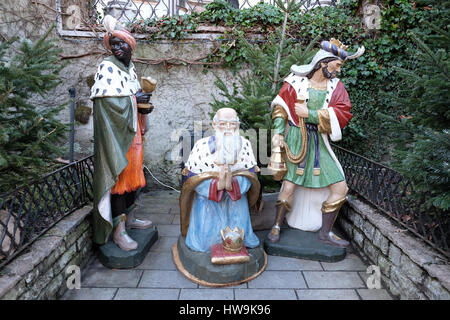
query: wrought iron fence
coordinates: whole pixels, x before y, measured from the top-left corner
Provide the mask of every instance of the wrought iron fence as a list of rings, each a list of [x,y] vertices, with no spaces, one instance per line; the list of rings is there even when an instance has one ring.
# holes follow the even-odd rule
[[[206,5],[215,0],[108,0],[93,0],[89,2],[90,15],[94,23],[100,23],[105,15],[109,14],[115,17],[120,21],[125,23],[148,18],[160,18],[168,16],[175,16],[187,14],[194,12],[200,12],[204,10]],[[297,0],[302,2],[302,9],[306,11],[310,10],[316,7],[327,6],[333,6],[337,4],[339,0]],[[274,5],[276,0],[226,0],[234,7],[239,9],[250,8],[262,2]]]
[[[425,195],[421,195],[421,198],[417,198],[417,193],[413,197],[414,190],[412,184],[400,174],[392,169],[377,163],[343,148],[333,145],[333,148],[345,172],[347,183],[351,191],[356,193],[392,219],[448,257],[450,257],[449,245],[450,226],[448,213],[426,206]]]
[[[59,221],[65,216],[87,204],[93,197],[93,155],[65,166],[30,184],[0,196],[0,268],[25,249],[35,240]]]

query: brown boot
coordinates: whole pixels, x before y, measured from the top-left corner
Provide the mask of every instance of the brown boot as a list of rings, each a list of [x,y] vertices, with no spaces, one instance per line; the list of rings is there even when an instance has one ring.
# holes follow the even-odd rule
[[[349,242],[342,239],[337,236],[331,231],[338,214],[339,210],[346,200],[345,197],[332,203],[324,202],[322,206],[322,227],[319,232],[318,239],[322,242],[331,245],[339,247],[347,247],[349,244]]]
[[[126,228],[129,229],[147,229],[151,227],[152,225],[152,221],[147,220],[143,220],[135,218],[134,211],[132,211],[128,213],[126,221]]]
[[[125,251],[135,250],[138,246],[137,242],[132,239],[128,234],[126,231],[125,227],[126,215],[122,213],[121,218],[121,219],[117,226],[115,227],[113,236],[113,240],[119,247],[121,249]]]
[[[267,237],[270,242],[275,243],[279,241],[280,237],[280,233],[281,225],[283,222],[286,210],[287,211],[291,211],[291,206],[287,201],[287,200],[282,199],[284,200],[278,200],[276,204],[276,207],[278,207],[275,222],[270,232]]]

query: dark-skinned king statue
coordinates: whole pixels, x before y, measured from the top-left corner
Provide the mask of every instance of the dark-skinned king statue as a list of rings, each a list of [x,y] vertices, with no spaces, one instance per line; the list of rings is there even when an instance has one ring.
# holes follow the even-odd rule
[[[131,59],[136,43],[132,35],[118,23],[116,19],[111,16],[106,16],[104,20],[105,30],[104,41],[105,47],[113,53],[101,62],[94,78],[95,82],[91,89],[91,96],[94,106],[94,206],[93,214],[94,226],[94,241],[98,244],[103,245],[107,243],[112,233],[112,242],[117,246],[111,246],[118,250],[135,253],[138,248],[138,242],[132,238],[127,230],[134,229],[144,230],[152,228],[152,222],[135,218],[133,209],[137,194],[140,188],[147,186],[143,170],[143,137],[146,131],[146,115],[151,112],[153,107],[149,103],[151,92],[157,84],[154,80],[146,78],[141,80],[145,87],[151,87],[143,91]],[[126,265],[110,263],[108,267],[131,267]]]

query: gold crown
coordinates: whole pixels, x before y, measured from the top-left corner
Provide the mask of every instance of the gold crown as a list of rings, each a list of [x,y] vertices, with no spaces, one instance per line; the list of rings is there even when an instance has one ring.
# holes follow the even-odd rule
[[[349,46],[344,45],[338,40],[334,38],[331,38],[329,42],[336,45],[339,48],[345,51],[347,51],[348,47]]]
[[[244,230],[237,227],[235,227],[232,231],[228,225],[224,230],[220,230],[220,231],[222,238],[222,245],[224,249],[225,250],[231,252],[238,252],[242,249],[244,241]]]

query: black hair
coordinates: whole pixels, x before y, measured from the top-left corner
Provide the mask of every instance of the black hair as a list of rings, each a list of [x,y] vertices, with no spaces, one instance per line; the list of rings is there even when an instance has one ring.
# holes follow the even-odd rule
[[[323,63],[327,64],[327,63],[335,60],[339,60],[339,58],[337,57],[327,57],[329,58],[325,58],[317,62],[315,66],[313,68],[306,76],[308,79],[311,79],[315,72],[321,68],[321,63]]]

